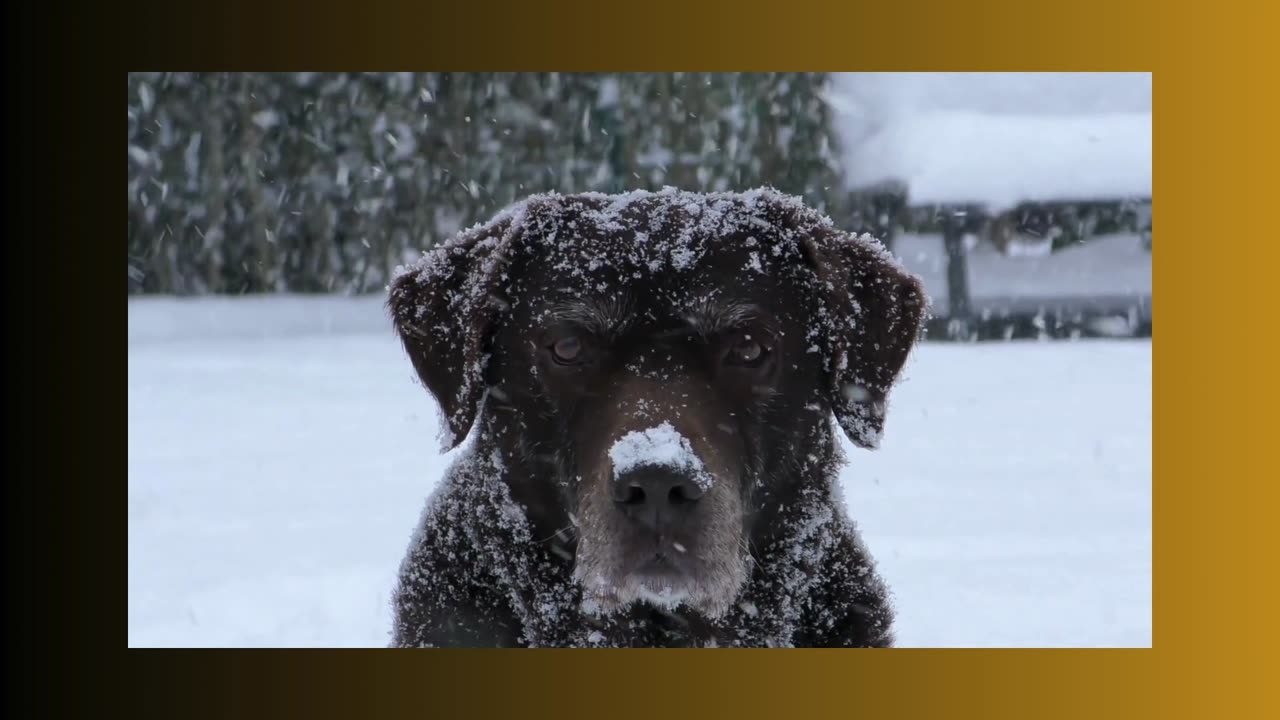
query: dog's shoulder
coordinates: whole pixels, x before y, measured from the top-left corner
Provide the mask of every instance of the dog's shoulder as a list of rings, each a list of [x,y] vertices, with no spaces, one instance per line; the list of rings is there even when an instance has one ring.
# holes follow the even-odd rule
[[[892,631],[894,613],[889,593],[877,571],[872,557],[863,544],[856,527],[846,519],[841,519],[833,530],[834,541],[827,549],[822,573],[823,579],[812,588],[804,602],[804,619],[792,640],[798,647],[890,647],[895,643]]]
[[[535,541],[525,511],[512,499],[501,455],[483,440],[464,451],[446,473],[427,504],[400,569],[395,601],[394,646],[487,647],[568,646],[581,644],[591,629],[580,626],[580,597],[567,568],[556,562],[546,544]]]
[[[772,633],[773,642],[755,638],[752,644],[779,644],[795,647],[887,647],[893,645],[893,610],[890,597],[856,525],[848,518],[841,503],[829,494],[815,489],[795,503],[778,523],[785,529],[770,546],[761,548],[756,578],[748,590],[750,620],[743,620],[745,629]]]
[[[427,502],[400,568],[394,601],[396,620],[392,645],[402,647],[499,647],[519,645],[519,630],[493,556],[501,556],[512,542],[504,538],[500,519],[501,505],[492,497],[495,468],[490,460],[468,448],[449,468]]]

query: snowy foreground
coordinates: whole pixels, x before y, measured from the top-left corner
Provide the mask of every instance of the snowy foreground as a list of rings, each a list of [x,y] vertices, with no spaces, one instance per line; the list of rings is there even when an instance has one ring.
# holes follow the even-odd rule
[[[393,578],[424,500],[448,460],[437,453],[437,410],[413,375],[376,300],[286,299],[129,301],[128,637],[130,646],[381,646],[387,643]],[[1151,344],[1147,340],[964,345],[927,344],[918,351],[894,397],[881,451],[848,450],[851,462],[843,477],[848,504],[896,597],[900,646],[1149,646],[1151,642]]]

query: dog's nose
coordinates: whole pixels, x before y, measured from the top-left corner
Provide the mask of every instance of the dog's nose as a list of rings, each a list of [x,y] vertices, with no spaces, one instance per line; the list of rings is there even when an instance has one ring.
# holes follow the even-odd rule
[[[629,515],[647,525],[655,525],[691,508],[703,495],[704,491],[689,475],[661,467],[641,467],[626,473],[616,479],[612,488],[613,500]]]

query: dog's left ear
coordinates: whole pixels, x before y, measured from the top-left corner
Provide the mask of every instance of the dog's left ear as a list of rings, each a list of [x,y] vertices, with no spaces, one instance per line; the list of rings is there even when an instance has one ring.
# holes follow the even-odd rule
[[[397,333],[422,383],[437,401],[446,420],[444,450],[453,449],[466,438],[476,418],[485,390],[484,376],[489,354],[489,345],[497,314],[493,292],[506,264],[505,251],[510,242],[511,222],[502,221],[467,231],[426,254],[416,265],[401,272],[389,286],[388,306]]]
[[[830,226],[818,228],[804,243],[819,281],[818,333],[825,336],[830,379],[829,398],[838,423],[853,443],[870,450],[878,447],[883,432],[889,394],[918,338],[927,313],[928,299],[920,279],[904,270],[881,244],[867,236],[855,237]]]

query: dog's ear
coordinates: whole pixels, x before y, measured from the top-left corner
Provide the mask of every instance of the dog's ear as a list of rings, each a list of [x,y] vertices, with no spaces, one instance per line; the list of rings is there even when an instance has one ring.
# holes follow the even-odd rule
[[[830,380],[830,401],[837,421],[852,442],[868,450],[878,447],[883,431],[889,394],[918,338],[927,313],[928,299],[920,280],[903,269],[882,245],[868,236],[855,237],[828,225],[817,228],[804,243],[818,277],[818,332],[825,336]]]
[[[489,346],[498,311],[495,288],[507,263],[506,252],[512,234],[511,220],[501,220],[469,230],[432,250],[410,268],[402,269],[389,286],[388,306],[397,333],[422,383],[440,405],[446,424],[443,441],[445,451],[454,448],[466,438],[476,418],[486,385],[484,377],[489,357]]]

